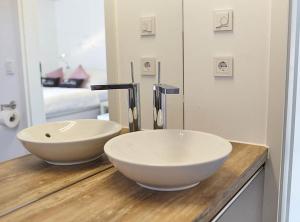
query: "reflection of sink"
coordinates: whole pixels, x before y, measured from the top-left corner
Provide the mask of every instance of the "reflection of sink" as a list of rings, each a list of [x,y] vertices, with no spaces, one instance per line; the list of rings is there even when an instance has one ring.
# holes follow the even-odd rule
[[[89,119],[91,120],[80,120],[56,122],[38,125],[22,130],[17,136],[18,138],[26,148],[29,151],[33,154],[50,163],[60,165],[70,165],[88,162],[97,158],[103,153],[104,144],[110,139],[120,134],[121,126],[117,123],[110,121],[95,120]]]
[[[149,131],[143,131],[131,133],[119,136],[109,141],[105,146],[105,152],[115,167],[126,176],[135,181],[142,186],[151,189],[165,191],[172,191],[186,189],[194,186],[211,175],[218,170],[232,150],[231,144],[224,139],[214,135],[195,131],[177,130],[154,130]]]

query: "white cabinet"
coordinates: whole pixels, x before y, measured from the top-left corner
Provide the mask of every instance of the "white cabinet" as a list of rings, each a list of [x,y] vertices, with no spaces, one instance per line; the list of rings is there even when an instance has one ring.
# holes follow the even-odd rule
[[[252,181],[244,186],[241,190],[243,192],[237,194],[232,200],[235,200],[229,204],[224,208],[223,213],[222,211],[215,217],[214,222],[262,222],[262,215],[264,184],[264,169],[253,177],[252,176]]]

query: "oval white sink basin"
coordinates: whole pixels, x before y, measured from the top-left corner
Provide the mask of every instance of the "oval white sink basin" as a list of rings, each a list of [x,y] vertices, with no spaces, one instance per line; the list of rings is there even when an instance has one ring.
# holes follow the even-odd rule
[[[103,152],[104,144],[110,139],[120,134],[121,128],[122,128],[120,124],[110,121],[97,120],[91,119],[87,119],[83,120],[77,120],[48,123],[27,128],[18,133],[17,137],[28,151],[42,159],[52,164],[61,165],[70,165],[83,163],[91,161],[99,157]]]
[[[104,149],[111,162],[119,171],[129,178],[135,181],[140,185],[146,188],[162,191],[173,191],[186,189],[195,186],[201,181],[207,178],[217,171],[231,152],[232,148],[231,144],[226,140],[220,137],[214,135],[201,132],[181,130],[150,130],[131,133],[119,136],[107,142]]]

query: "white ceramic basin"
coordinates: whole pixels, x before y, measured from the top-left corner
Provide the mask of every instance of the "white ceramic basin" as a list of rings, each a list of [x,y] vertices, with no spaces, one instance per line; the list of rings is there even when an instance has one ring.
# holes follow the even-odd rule
[[[91,161],[99,157],[103,152],[104,144],[110,139],[120,134],[121,128],[120,124],[110,121],[88,119],[84,120],[80,120],[56,122],[38,125],[25,129],[18,133],[17,137],[28,151],[42,159],[50,163],[58,165],[69,165],[78,164]]]
[[[201,132],[181,130],[151,130],[149,131],[143,131],[121,135],[107,142],[104,149],[111,162],[119,171],[129,178],[135,181],[140,185],[146,188],[163,191],[173,191],[186,189],[195,186],[201,181],[207,178],[217,171],[231,152],[232,148],[231,144],[224,139],[214,135]]]

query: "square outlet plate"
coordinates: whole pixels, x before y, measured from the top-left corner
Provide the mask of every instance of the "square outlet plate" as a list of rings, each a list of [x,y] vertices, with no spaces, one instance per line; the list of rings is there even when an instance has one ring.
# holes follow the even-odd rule
[[[214,67],[214,76],[219,77],[229,77],[233,76],[233,57],[229,56],[227,57],[214,57],[214,63],[213,61]]]
[[[152,57],[143,57],[145,58],[141,58],[141,73],[142,75],[155,76],[156,74],[156,59]]]

